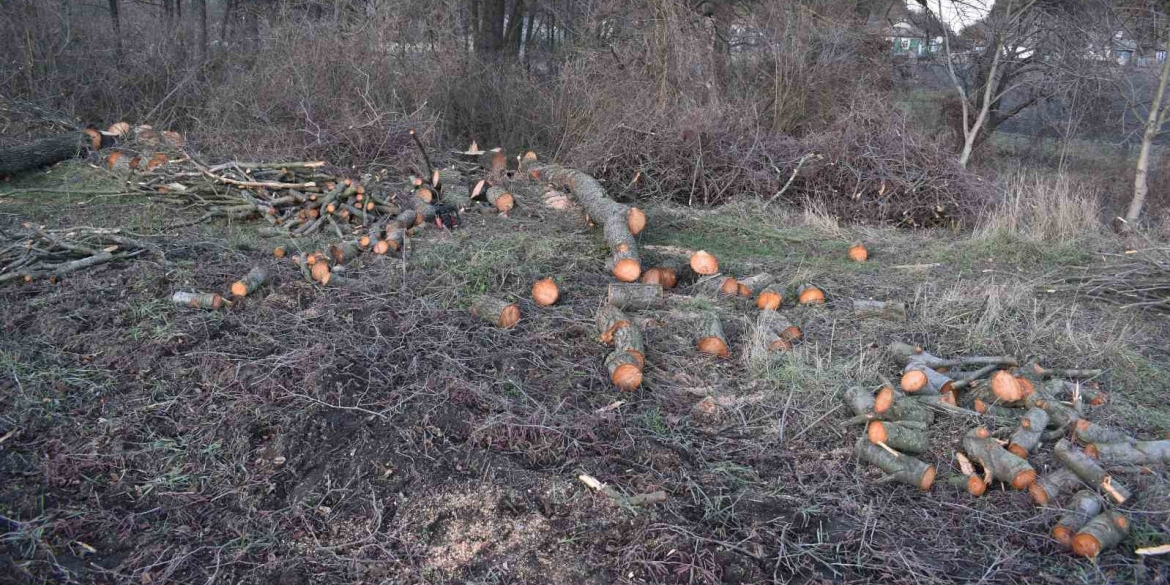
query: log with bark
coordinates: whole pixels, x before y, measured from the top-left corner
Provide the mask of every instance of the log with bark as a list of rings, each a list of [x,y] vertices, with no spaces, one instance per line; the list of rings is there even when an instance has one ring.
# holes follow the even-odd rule
[[[471,308],[472,315],[503,329],[508,329],[514,326],[521,318],[520,308],[515,304],[500,299],[485,295],[475,302]]]
[[[929,423],[933,421],[933,413],[918,401],[894,389],[892,385],[885,383],[876,394],[875,399],[874,411],[880,418],[888,420],[922,420]]]
[[[907,366],[900,383],[903,391],[911,394],[924,395],[936,395],[953,393],[953,379],[931,368],[912,363]]]
[[[598,328],[599,334],[598,340],[605,345],[612,345],[615,331],[619,328],[627,326],[631,324],[631,320],[623,313],[621,309],[611,304],[608,304],[601,307],[596,316],[596,323]]]
[[[917,487],[923,491],[929,491],[934,481],[936,474],[935,467],[915,458],[872,443],[863,435],[855,444],[855,453],[859,460],[877,467],[887,473],[892,480],[911,485]]]
[[[990,437],[990,433],[985,428],[978,428],[970,431],[962,438],[963,449],[972,459],[977,461],[990,470],[995,478],[1020,490],[1027,489],[1036,479],[1036,472],[1027,461],[1009,452],[998,443]]]
[[[1044,506],[1081,486],[1081,480],[1075,473],[1066,467],[1061,467],[1053,471],[1041,476],[1028,488],[1030,497],[1037,506]]]
[[[697,274],[703,276],[710,276],[719,273],[719,264],[715,256],[704,250],[699,250],[691,255],[689,263],[692,270]]]
[[[735,297],[739,295],[739,281],[733,277],[722,274],[718,274],[707,277],[700,278],[693,286],[693,290],[695,294],[701,295],[713,298]]]
[[[1026,411],[1020,421],[1019,427],[1012,433],[1008,447],[1008,451],[1023,459],[1027,459],[1041,443],[1041,438],[1044,433],[1048,423],[1048,417],[1047,412],[1040,408],[1034,407]]]
[[[949,359],[940,358],[924,351],[920,348],[901,342],[893,342],[886,349],[897,358],[903,366],[908,365],[913,362],[936,370],[953,367],[974,366],[997,365],[1004,367],[1013,367],[1018,365],[1017,359],[1009,356],[971,356]]]
[[[843,395],[843,401],[853,412],[855,416],[845,422],[845,425],[867,423],[871,420],[904,421],[923,423],[927,425],[932,424],[934,420],[933,412],[914,401],[909,399],[894,402],[880,413],[876,411],[876,399],[870,391],[860,387],[850,387]]]
[[[1077,448],[1067,439],[1061,439],[1054,447],[1055,458],[1075,473],[1081,480],[1110,497],[1116,504],[1124,504],[1131,496],[1131,492],[1102,468],[1099,464],[1086,454]]]
[[[266,282],[267,278],[267,273],[262,267],[253,267],[244,277],[232,284],[231,291],[232,295],[236,297],[244,297],[254,292]]]
[[[178,305],[194,308],[214,310],[218,310],[227,303],[218,293],[201,293],[183,292],[175,292],[172,296],[172,302]]]
[[[729,353],[729,347],[719,318],[716,313],[708,311],[703,314],[698,323],[695,332],[695,339],[696,347],[700,352],[718,357],[727,357]]]
[[[1144,441],[1131,440],[1127,442],[1101,443],[1093,443],[1085,447],[1085,454],[1105,464],[1116,465],[1133,465],[1170,464],[1170,439],[1166,440]]]
[[[878,318],[896,322],[905,322],[907,319],[907,308],[905,303],[896,301],[854,300],[853,302],[854,316],[859,319]]]
[[[662,305],[664,297],[662,286],[657,284],[623,283],[609,284],[607,291],[607,304],[623,309],[640,310],[656,308]]]
[[[737,294],[746,298],[752,298],[773,284],[776,278],[772,275],[767,273],[761,273],[740,280],[738,281]]]
[[[1064,507],[1067,511],[1059,519],[1051,532],[1053,538],[1065,547],[1072,548],[1074,536],[1093,518],[1101,513],[1103,503],[1100,498],[1095,492],[1088,490],[1081,490],[1072,495]]]
[[[1129,521],[1123,514],[1114,510],[1099,513],[1088,521],[1076,534],[1072,539],[1072,549],[1077,555],[1088,558],[1096,558],[1102,551],[1107,550],[1119,544],[1129,532]]]
[[[66,160],[80,156],[91,150],[96,151],[103,147],[101,134],[91,129],[83,132],[71,132],[43,138],[26,143],[0,147],[0,176],[9,175],[45,167]]]
[[[1074,431],[1074,436],[1077,441],[1082,444],[1105,443],[1118,443],[1129,442],[1135,440],[1130,435],[1123,430],[1094,423],[1086,419],[1080,419],[1075,422]]]
[[[756,335],[765,350],[770,352],[791,350],[793,346],[802,336],[801,330],[776,311],[771,309],[760,310],[756,325]]]
[[[885,421],[875,420],[869,422],[867,426],[867,436],[870,442],[879,445],[884,444],[897,451],[908,453],[923,453],[929,450],[929,443],[926,432],[927,424],[910,421]]]
[[[606,267],[621,282],[636,282],[642,273],[641,262],[631,224],[631,208],[609,198],[599,183],[592,177],[580,171],[554,165],[530,164],[523,169],[530,177],[570,191],[591,218],[603,227],[604,237],[611,254]]]
[[[610,375],[611,383],[623,390],[633,390],[641,385],[643,368],[645,363],[645,347],[640,330],[620,309],[612,305],[606,305],[600,309],[596,317],[599,334],[599,341],[607,345],[613,345],[614,349],[605,359],[605,365]]]

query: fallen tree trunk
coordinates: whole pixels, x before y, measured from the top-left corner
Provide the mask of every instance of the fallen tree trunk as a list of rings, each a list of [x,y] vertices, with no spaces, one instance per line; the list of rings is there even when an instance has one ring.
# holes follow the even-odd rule
[[[920,348],[901,342],[895,342],[888,345],[888,350],[898,358],[905,365],[914,362],[933,369],[963,366],[979,366],[995,364],[1007,367],[1018,365],[1017,360],[1009,356],[973,356],[950,359],[943,359],[925,352]]]
[[[1097,424],[1085,419],[1078,419],[1075,424],[1075,437],[1078,442],[1082,444],[1121,443],[1130,442],[1134,440],[1129,434],[1122,430]]]
[[[1116,481],[1095,461],[1077,448],[1068,439],[1061,439],[1054,447],[1055,458],[1075,473],[1086,483],[1105,493],[1117,504],[1123,504],[1130,498],[1131,492],[1123,485]]]
[[[1120,465],[1144,465],[1166,463],[1170,463],[1170,440],[1160,440],[1156,441],[1136,441],[1109,443],[1096,443],[1086,446],[1085,453],[1105,464]]]
[[[62,161],[80,156],[90,149],[97,150],[102,147],[101,135],[91,130],[86,132],[71,132],[39,139],[28,143],[14,145],[0,148],[0,176],[42,168]]]
[[[888,474],[893,480],[915,486],[924,491],[928,491],[934,482],[936,471],[935,467],[908,455],[892,452],[878,445],[871,443],[866,436],[861,436],[855,445],[855,453],[861,461],[876,466]]]
[[[1118,511],[1106,511],[1092,518],[1076,533],[1072,540],[1072,550],[1078,555],[1088,558],[1096,558],[1102,551],[1113,547],[1120,543],[1128,533],[1129,525],[1128,519]]]
[[[592,177],[580,171],[554,165],[533,165],[526,165],[524,170],[534,179],[548,182],[560,188],[569,190],[578,200],[592,219],[602,225],[605,240],[612,254],[606,266],[616,278],[623,282],[635,282],[641,274],[642,269],[633,230],[631,224],[631,208],[609,198],[599,183]]]
[[[1065,507],[1068,511],[1059,520],[1051,532],[1053,538],[1063,546],[1071,548],[1075,534],[1083,528],[1088,521],[1101,513],[1102,505],[1100,498],[1096,493],[1089,490],[1081,490],[1072,496]]]

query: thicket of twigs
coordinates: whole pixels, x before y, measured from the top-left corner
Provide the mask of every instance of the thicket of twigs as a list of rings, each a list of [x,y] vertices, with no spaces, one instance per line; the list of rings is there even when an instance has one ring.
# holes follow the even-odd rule
[[[1126,308],[1146,309],[1170,313],[1170,249],[1162,248],[1139,251],[1122,257],[1121,261],[1096,266],[1082,274],[1068,278],[1059,289],[1098,300],[1121,305]]]

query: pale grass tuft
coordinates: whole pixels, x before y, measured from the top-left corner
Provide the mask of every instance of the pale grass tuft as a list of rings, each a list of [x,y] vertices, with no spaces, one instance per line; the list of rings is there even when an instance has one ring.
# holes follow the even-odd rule
[[[1063,174],[1054,176],[1025,171],[1020,171],[1011,175],[1006,182],[1006,191],[1001,202],[983,215],[975,231],[975,238],[991,238],[1008,235],[1035,242],[1054,242],[1075,240],[1100,233],[1102,228],[1100,221],[1101,209],[1099,199],[1083,186],[1075,184],[1070,176]]]
[[[803,207],[802,224],[814,231],[819,232],[825,235],[844,240],[846,233],[840,225],[837,218],[826,209],[823,203],[810,200],[807,200]]]

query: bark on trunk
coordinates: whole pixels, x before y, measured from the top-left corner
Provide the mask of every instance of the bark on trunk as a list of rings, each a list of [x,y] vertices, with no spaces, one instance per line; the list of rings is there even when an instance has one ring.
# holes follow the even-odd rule
[[[620,328],[631,325],[630,319],[618,308],[612,305],[606,305],[599,310],[596,318],[596,322],[599,332],[598,340],[605,345],[612,345],[614,342],[614,334]]]
[[[471,311],[473,315],[498,327],[508,329],[515,325],[520,320],[521,314],[518,306],[506,301],[487,296],[484,296],[473,305]]]
[[[934,482],[936,471],[934,467],[908,455],[892,453],[881,447],[870,442],[865,436],[859,438],[855,446],[855,453],[861,461],[875,466],[881,469],[891,476],[893,480],[915,486],[924,491],[928,491]]]
[[[1116,504],[1123,504],[1130,498],[1131,492],[1123,485],[1116,481],[1096,462],[1066,439],[1061,439],[1054,447],[1055,458],[1075,473],[1086,483],[1108,495]]]
[[[916,423],[908,421],[879,421],[875,420],[867,424],[867,436],[871,443],[878,444],[884,444],[897,451],[916,454],[926,452],[930,447],[924,423]]]
[[[791,349],[795,341],[799,340],[802,335],[801,330],[784,317],[775,311],[770,309],[761,310],[756,325],[757,335],[766,351],[786,351]]]
[[[1118,511],[1106,511],[1092,518],[1076,533],[1072,540],[1072,550],[1078,555],[1088,558],[1096,558],[1100,552],[1112,548],[1121,542],[1128,533],[1129,525],[1128,519]]]
[[[609,198],[599,183],[592,177],[582,172],[554,165],[530,165],[523,169],[532,178],[551,183],[556,187],[570,191],[581,204],[592,219],[602,225],[605,239],[612,254],[606,266],[617,279],[623,282],[635,282],[641,274],[641,262],[636,243],[629,227],[630,207],[616,202]]]
[[[233,296],[240,297],[244,297],[254,292],[264,284],[267,279],[267,273],[263,268],[257,267],[253,267],[243,278],[235,282],[231,287],[231,292]]]
[[[40,168],[82,155],[90,148],[93,148],[92,137],[82,132],[73,132],[40,139],[29,143],[0,148],[0,175],[6,175]]]
[[[1120,443],[1133,441],[1133,437],[1124,431],[1115,428],[1097,424],[1085,419],[1081,419],[1076,422],[1075,429],[1075,437],[1078,442],[1082,444]]]
[[[663,287],[657,284],[615,283],[608,286],[608,304],[622,309],[637,310],[642,310],[661,306],[664,298]]]
[[[1157,441],[1138,441],[1115,443],[1100,443],[1088,445],[1085,450],[1086,454],[1106,464],[1119,465],[1146,465],[1163,463],[1170,463],[1170,440],[1159,440]]]
[[[1044,506],[1081,485],[1079,477],[1066,467],[1062,467],[1039,478],[1029,488],[1029,496],[1037,506]]]
[[[1023,459],[1027,458],[1040,444],[1042,436],[1048,423],[1048,414],[1040,408],[1029,408],[1021,419],[1019,427],[1011,434],[1008,451]]]
[[[1150,154],[1153,142],[1160,132],[1165,119],[1167,109],[1163,103],[1165,96],[1167,85],[1170,80],[1170,59],[1166,59],[1163,63],[1159,81],[1159,85],[1149,111],[1143,134],[1143,138],[1135,171],[1135,180],[1133,197],[1127,210],[1125,218],[1127,229],[1132,229],[1133,224],[1138,221],[1148,192],[1148,178],[1150,159]]]
[[[1026,460],[1020,458],[1004,449],[987,434],[985,429],[980,428],[968,432],[964,437],[962,443],[964,450],[973,460],[977,460],[986,468],[991,470],[995,478],[1007,483],[1016,489],[1025,490],[1036,480],[1036,472]]]
[[[1102,501],[1097,494],[1089,490],[1081,490],[1073,495],[1065,507],[1068,511],[1058,520],[1051,533],[1054,539],[1064,546],[1071,548],[1075,534],[1091,519],[1100,513],[1102,508]]]

